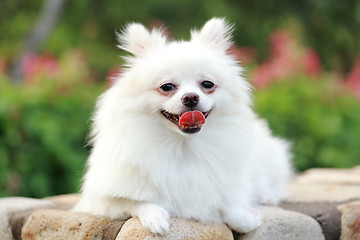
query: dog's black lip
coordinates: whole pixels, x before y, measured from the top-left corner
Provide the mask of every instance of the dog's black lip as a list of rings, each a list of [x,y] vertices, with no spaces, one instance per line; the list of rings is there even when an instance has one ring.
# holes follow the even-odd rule
[[[180,117],[179,115],[175,114],[173,114],[164,110],[161,111],[161,112],[163,116],[171,122],[177,125],[178,125]]]
[[[179,115],[178,114],[174,114],[166,111],[167,110],[161,110],[161,114],[167,119],[174,124],[179,127],[179,128],[182,132],[190,134],[199,132],[201,129],[201,125],[198,127],[184,128],[179,125],[179,120],[182,115],[186,112],[188,112],[189,111],[185,111]],[[206,112],[202,112],[202,113],[206,119],[211,111],[211,110]]]

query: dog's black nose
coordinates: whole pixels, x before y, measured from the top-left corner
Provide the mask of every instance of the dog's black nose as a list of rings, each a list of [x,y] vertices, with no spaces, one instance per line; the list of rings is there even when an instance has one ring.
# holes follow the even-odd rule
[[[187,93],[183,95],[181,99],[183,104],[188,107],[191,108],[195,107],[198,103],[199,101],[199,97],[200,99],[199,95],[193,92],[189,92],[191,93]]]

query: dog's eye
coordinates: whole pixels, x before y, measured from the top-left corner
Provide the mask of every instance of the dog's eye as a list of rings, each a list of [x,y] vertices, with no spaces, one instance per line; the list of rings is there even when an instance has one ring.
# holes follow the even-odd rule
[[[209,81],[203,81],[201,84],[202,87],[206,89],[211,89],[215,87],[215,84],[213,82]]]
[[[161,84],[160,88],[162,91],[167,92],[174,90],[176,88],[174,84],[170,83],[166,83],[162,85]]]

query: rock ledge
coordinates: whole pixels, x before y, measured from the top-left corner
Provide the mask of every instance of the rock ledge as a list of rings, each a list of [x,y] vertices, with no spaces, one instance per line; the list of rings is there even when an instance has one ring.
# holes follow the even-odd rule
[[[0,198],[0,235],[2,240],[21,239],[25,240],[68,239],[135,240],[139,239],[156,240],[196,239],[207,240],[224,239],[247,240],[264,239],[301,240],[305,239],[322,240],[333,240],[337,239],[346,240],[360,239],[360,166],[350,169],[311,169],[297,176],[290,184],[291,195],[278,207],[270,207],[264,206],[259,208],[263,215],[263,223],[261,227],[247,234],[241,234],[233,232],[224,224],[214,223],[204,223],[192,220],[176,218],[170,220],[171,227],[170,232],[166,237],[151,234],[143,229],[138,218],[131,218],[126,221],[112,220],[108,218],[81,213],[76,213],[68,210],[79,200],[80,194],[72,194],[56,196],[43,199],[35,199],[16,197]]]

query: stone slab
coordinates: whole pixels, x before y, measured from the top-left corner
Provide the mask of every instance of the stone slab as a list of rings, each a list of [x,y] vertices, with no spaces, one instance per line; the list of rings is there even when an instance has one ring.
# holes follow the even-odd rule
[[[106,226],[106,227],[103,233],[103,240],[115,240],[125,222],[126,221],[119,220],[115,220],[111,222]]]
[[[326,240],[337,240],[340,238],[341,230],[341,212],[336,207],[340,204],[337,202],[282,202],[280,205],[283,209],[299,212],[312,217],[319,223],[321,227]]]
[[[297,176],[295,179],[296,182],[300,184],[332,184],[355,185],[360,185],[360,166],[349,169],[338,169],[320,168],[316,168],[310,169]]]
[[[295,177],[289,187],[292,194],[280,205],[285,209],[266,207],[259,209],[263,214],[263,226],[248,234],[234,233],[235,239],[243,239],[247,240],[258,239],[325,239],[329,240],[342,239],[360,239],[360,166],[350,169],[311,169]],[[66,211],[74,206],[80,198],[80,194],[68,194],[46,198],[42,200],[17,197],[0,199],[0,238],[5,240],[16,239],[28,239],[102,239],[106,240],[137,239],[233,239],[233,234],[225,225],[214,223],[201,223],[196,221],[177,218],[171,218],[171,231],[166,237],[151,234],[144,230],[137,218],[132,218],[127,221],[112,221],[107,218]],[[45,208],[58,208],[63,210],[50,210]],[[43,208],[46,210],[36,210]]]
[[[0,198],[0,235],[2,240],[20,239],[21,231],[23,225],[25,221],[30,215],[34,210],[42,208],[49,208],[54,207],[53,203],[47,200],[43,200],[21,197],[10,197],[6,198]]]
[[[320,226],[318,222],[311,217],[297,212],[290,211],[284,210],[280,208],[274,207],[260,207],[259,210],[261,211],[263,218],[263,223],[260,227],[249,233],[245,234],[240,234],[237,240],[266,240],[270,239],[293,240],[303,240],[307,239],[316,240],[324,240],[325,238],[323,234]]]
[[[226,225],[218,223],[203,223],[198,221],[186,219],[176,218],[170,218],[170,232],[166,236],[162,236],[149,233],[148,231],[143,228],[138,218],[130,218],[122,227],[116,239],[117,240],[144,240],[142,239],[151,240],[178,240],[182,239],[203,240],[232,240],[233,238],[232,232],[230,230]]]
[[[356,199],[360,199],[360,166],[349,169],[312,169],[308,170],[294,178],[292,182],[289,185],[289,189],[290,195],[284,200],[288,202],[343,202]]]
[[[355,201],[349,203],[343,204],[339,206],[338,207],[342,214],[341,219],[341,223],[342,229],[340,239],[343,240],[353,240],[360,239],[360,201]]]
[[[51,239],[55,240],[59,239],[70,239],[75,240],[79,239],[96,240],[101,240],[104,232],[106,228],[111,221],[109,218],[91,215],[83,213],[77,213],[68,211],[52,209],[36,210],[27,220],[23,227],[21,236],[23,240],[44,240]]]
[[[341,185],[331,184],[333,185],[327,184],[299,184],[295,182],[290,184],[289,189],[291,193],[285,200],[289,202],[319,202],[323,201],[328,202],[342,202],[351,200],[356,199],[360,199],[360,185]]]
[[[77,193],[72,193],[74,194],[68,194],[53,196],[45,198],[43,198],[52,202],[56,205],[56,208],[66,210],[70,209],[80,200],[81,194]]]

